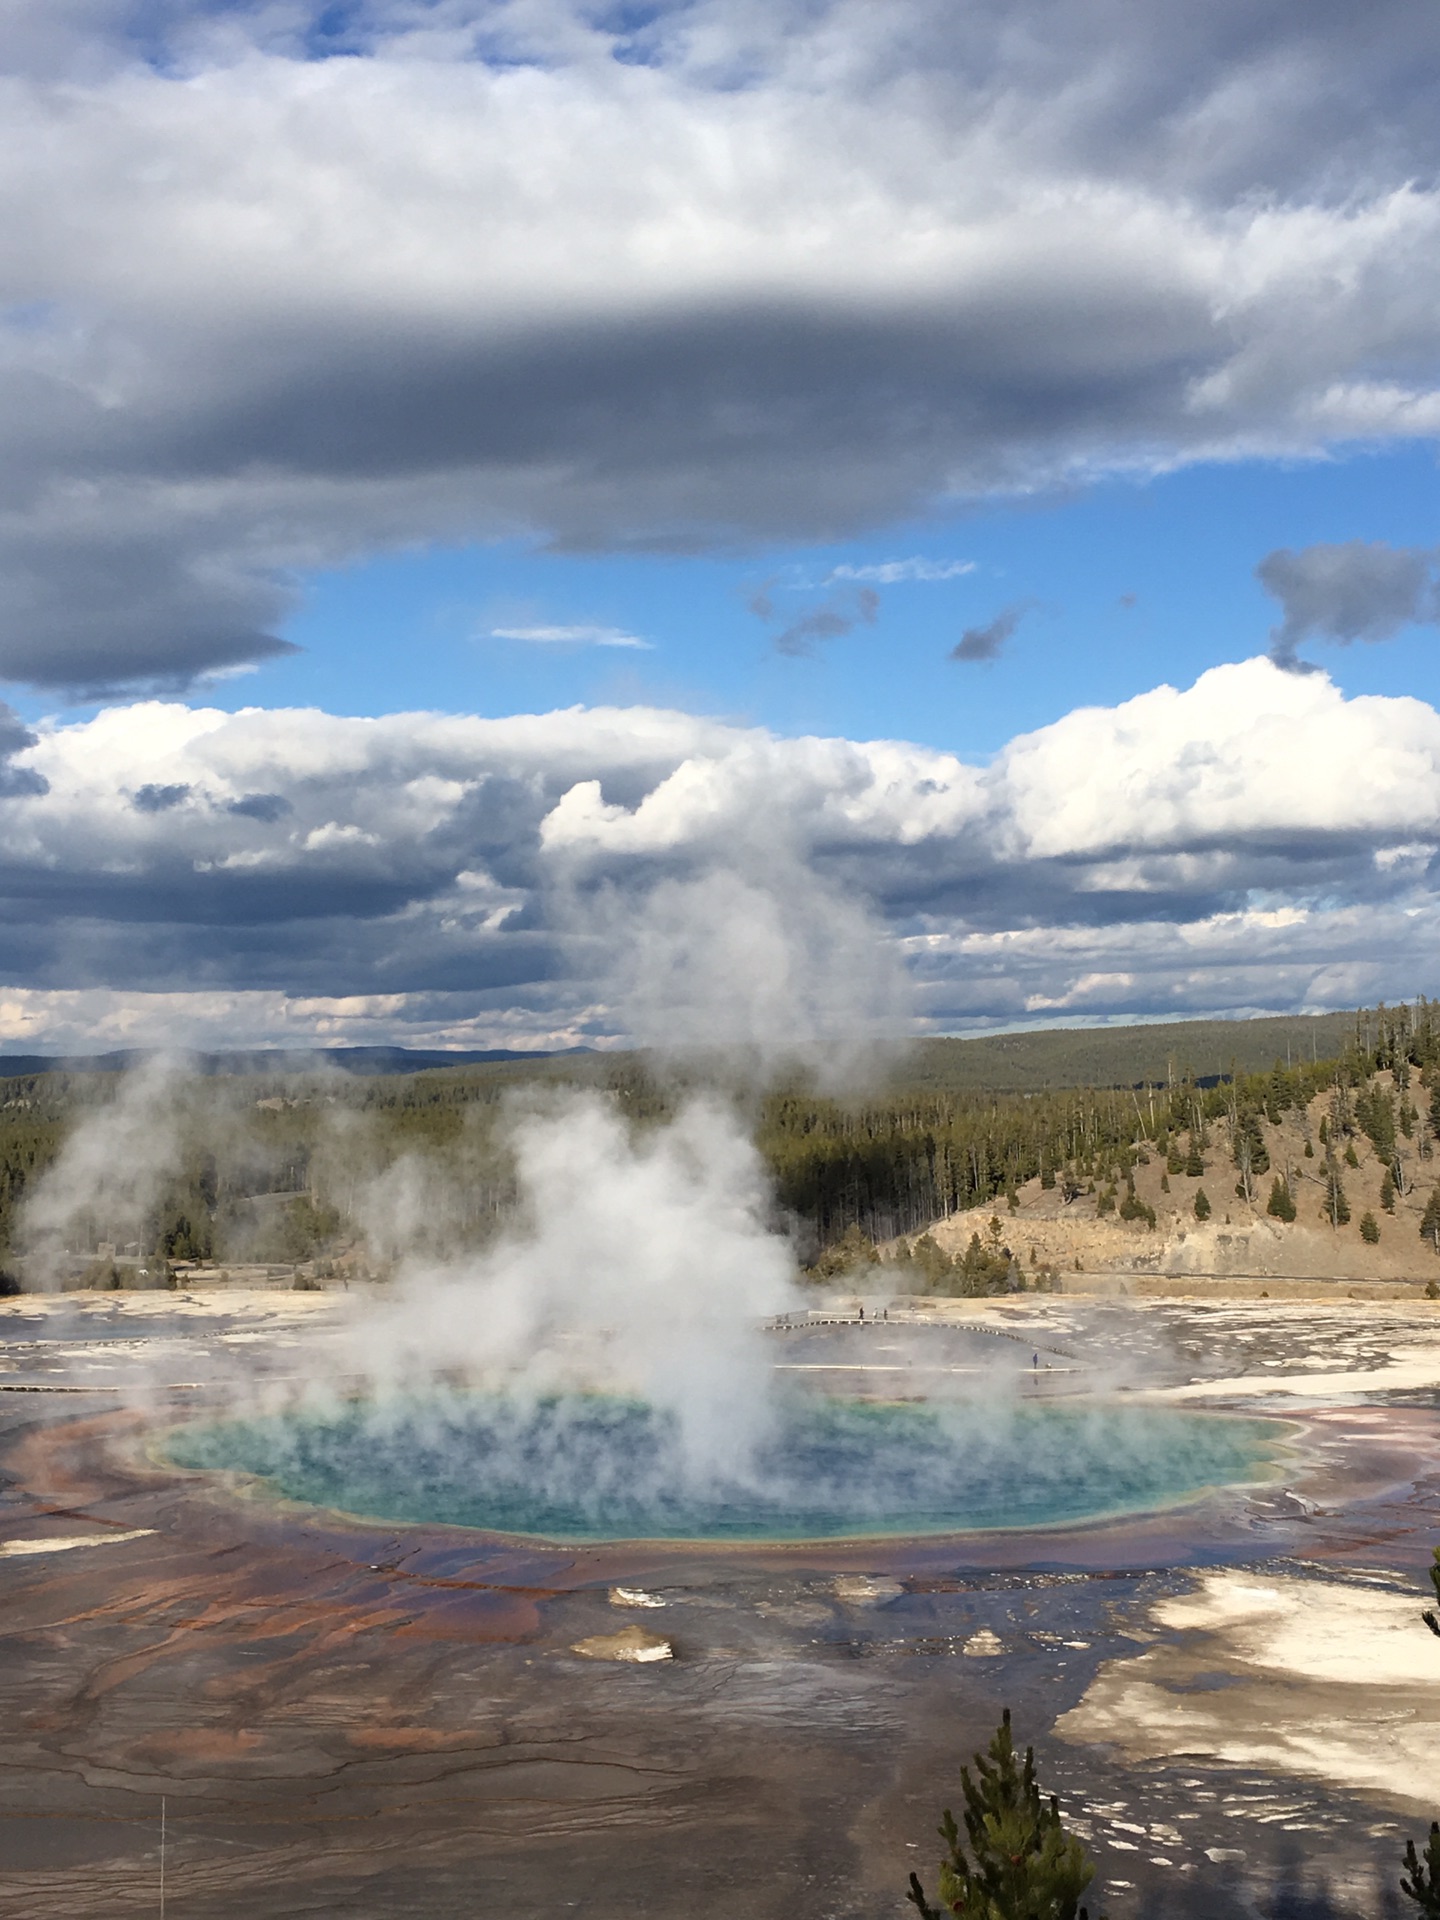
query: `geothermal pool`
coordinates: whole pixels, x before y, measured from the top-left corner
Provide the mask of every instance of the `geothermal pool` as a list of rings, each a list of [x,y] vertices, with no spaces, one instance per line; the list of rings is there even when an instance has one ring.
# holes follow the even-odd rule
[[[797,1399],[776,1406],[757,1443],[708,1462],[686,1447],[675,1416],[637,1401],[589,1393],[532,1399],[449,1391],[425,1398],[364,1401],[188,1426],[169,1435],[165,1453],[179,1467],[249,1474],[292,1501],[394,1523],[451,1525],[560,1542],[638,1540],[813,1541],[1043,1527],[1156,1510],[1213,1489],[1271,1478],[1286,1431],[1280,1422],[1106,1402],[1029,1403],[1005,1398],[927,1405]]]

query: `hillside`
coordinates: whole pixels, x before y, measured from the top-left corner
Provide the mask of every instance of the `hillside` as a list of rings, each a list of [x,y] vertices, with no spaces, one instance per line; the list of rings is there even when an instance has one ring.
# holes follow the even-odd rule
[[[915,1088],[939,1091],[1025,1092],[1067,1088],[1163,1085],[1189,1076],[1203,1083],[1241,1073],[1267,1072],[1275,1061],[1311,1062],[1339,1056],[1356,1038],[1358,1014],[1348,1012],[1319,1015],[1231,1020],[1198,1020],[1117,1027],[1031,1031],[974,1038],[930,1039],[918,1042],[895,1072],[895,1079]]]
[[[1440,1256],[1420,1231],[1427,1207],[1440,1182],[1440,1159],[1421,1119],[1412,1139],[1397,1137],[1394,1157],[1382,1156],[1361,1126],[1348,1133],[1334,1123],[1335,1094],[1322,1092],[1275,1123],[1259,1114],[1252,1117],[1267,1170],[1251,1177],[1253,1198],[1243,1197],[1226,1121],[1210,1124],[1201,1154],[1203,1173],[1186,1172],[1153,1147],[1142,1148],[1129,1172],[1137,1202],[1153,1211],[1156,1221],[1119,1219],[1117,1209],[1101,1211],[1111,1188],[1117,1204],[1127,1196],[1127,1175],[1115,1166],[1067,1201],[1063,1179],[1047,1189],[1037,1177],[1017,1186],[1013,1211],[1004,1198],[954,1214],[931,1227],[931,1237],[950,1256],[962,1255],[976,1235],[985,1247],[996,1243],[991,1221],[999,1221],[999,1240],[1030,1275],[1050,1269],[1080,1285],[1079,1275],[1225,1276],[1264,1279],[1374,1279],[1440,1283]],[[1350,1218],[1332,1222],[1324,1134],[1333,1133],[1333,1162]],[[1289,1223],[1266,1209],[1276,1176],[1287,1183],[1297,1217]],[[1397,1103],[1401,1097],[1389,1072],[1375,1075],[1370,1090]],[[1385,1194],[1386,1172],[1397,1167],[1407,1191]],[[1203,1188],[1212,1210],[1208,1221],[1196,1218],[1196,1196]],[[1379,1236],[1372,1244],[1362,1236],[1361,1223],[1369,1213]]]

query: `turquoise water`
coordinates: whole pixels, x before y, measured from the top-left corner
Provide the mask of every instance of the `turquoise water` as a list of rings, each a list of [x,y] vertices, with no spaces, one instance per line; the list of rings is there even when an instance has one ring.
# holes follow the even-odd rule
[[[895,1405],[811,1400],[788,1406],[752,1459],[686,1472],[673,1417],[638,1402],[593,1394],[529,1400],[448,1391],[422,1400],[355,1402],[331,1409],[181,1428],[167,1442],[170,1458],[181,1467],[251,1473],[290,1500],[398,1523],[439,1523],[562,1541],[637,1539],[817,1540],[1035,1527],[1160,1508],[1209,1488],[1266,1477],[1284,1430],[1273,1422],[1106,1403]]]

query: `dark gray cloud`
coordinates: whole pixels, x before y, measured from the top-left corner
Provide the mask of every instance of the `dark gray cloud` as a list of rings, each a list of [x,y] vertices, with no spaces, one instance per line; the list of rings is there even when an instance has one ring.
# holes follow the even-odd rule
[[[862,625],[873,625],[878,617],[880,598],[874,588],[862,587],[854,590],[835,592],[820,604],[810,607],[788,622],[774,640],[775,651],[796,658],[814,653],[816,642],[844,636]]]
[[[398,544],[522,532],[566,548],[696,549],[842,535],[988,492],[1265,447],[1285,453],[1432,432],[1440,377],[1440,14],[1411,0],[1271,4],[1038,0],[893,0],[882,36],[867,0],[713,0],[612,15],[566,0],[534,8],[470,0],[371,0],[338,10],[310,0],[55,0],[0,6],[9,139],[0,172],[8,267],[0,319],[0,676],[63,690],[172,685],[273,655],[304,571]]]
[[[1007,641],[1012,637],[1029,606],[1028,602],[1013,604],[1004,609],[987,624],[966,629],[960,640],[951,651],[950,657],[956,661],[973,662],[993,660],[998,657]]]
[[[265,822],[274,822],[282,818],[293,810],[291,802],[281,794],[258,792],[244,795],[227,803],[229,812],[235,815]]]
[[[1299,550],[1279,549],[1265,556],[1255,569],[1262,586],[1283,604],[1284,619],[1271,633],[1273,659],[1289,670],[1310,670],[1297,657],[1298,646],[1313,638],[1344,645],[1387,640],[1410,624],[1440,624],[1440,587],[1433,573],[1437,550],[1396,548],[1383,542],[1350,541],[1342,543],[1321,543]]]
[[[193,790],[190,785],[183,783],[168,785],[160,785],[149,783],[138,788],[133,796],[132,803],[138,811],[148,814],[161,813],[183,804],[190,796]]]
[[[8,704],[0,701],[0,800],[38,796],[48,792],[48,783],[39,772],[29,767],[18,767],[12,764],[15,756],[36,745],[37,735],[28,728]]]

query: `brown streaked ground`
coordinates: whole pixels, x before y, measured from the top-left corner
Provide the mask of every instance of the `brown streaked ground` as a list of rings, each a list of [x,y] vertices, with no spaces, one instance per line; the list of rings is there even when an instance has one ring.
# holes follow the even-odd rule
[[[1210,1388],[1219,1403],[1274,1409],[1303,1428],[1295,1472],[1282,1484],[1123,1524],[873,1547],[543,1549],[445,1529],[393,1529],[275,1505],[148,1462],[142,1442],[187,1394],[126,1408],[122,1348],[106,1348],[119,1375],[101,1392],[86,1364],[100,1309],[16,1313],[5,1383],[46,1392],[0,1392],[0,1531],[15,1551],[0,1558],[0,1706],[6,1731],[0,1828],[0,1913],[27,1920],[156,1911],[160,1796],[167,1798],[167,1911],[204,1920],[278,1916],[644,1915],[746,1920],[899,1915],[909,1867],[933,1863],[935,1817],[1004,1703],[1041,1749],[1042,1773],[1091,1835],[1112,1920],[1151,1914],[1162,1878],[1169,1915],[1234,1914],[1375,1915],[1419,1803],[1379,1777],[1350,1792],[1333,1775],[1289,1767],[1277,1740],[1263,1751],[1210,1737],[1246,1686],[1260,1686],[1269,1729],[1339,1719],[1325,1691],[1343,1683],[1284,1653],[1281,1613],[1293,1603],[1352,1622],[1374,1596],[1400,1632],[1413,1593],[1416,1671],[1440,1649],[1418,1620],[1422,1571],[1440,1527],[1440,1424],[1421,1355],[1440,1348],[1436,1316],[1400,1306],[1098,1303],[1064,1299],[997,1306],[993,1330],[1067,1346],[1081,1366],[1154,1394]],[[922,1373],[943,1326],[775,1336],[780,1352],[861,1367],[894,1334]],[[206,1336],[251,1335],[256,1363],[291,1364],[286,1339],[319,1337],[320,1321],[259,1321],[231,1301]],[[584,1660],[572,1648],[633,1623],[673,1643],[675,1659],[651,1664]],[[147,1372],[180,1318],[152,1299],[123,1349]],[[1226,1580],[1282,1595],[1236,1626]],[[1116,1723],[1132,1679],[1162,1734]],[[1188,1704],[1199,1745],[1178,1756],[1169,1744]]]

